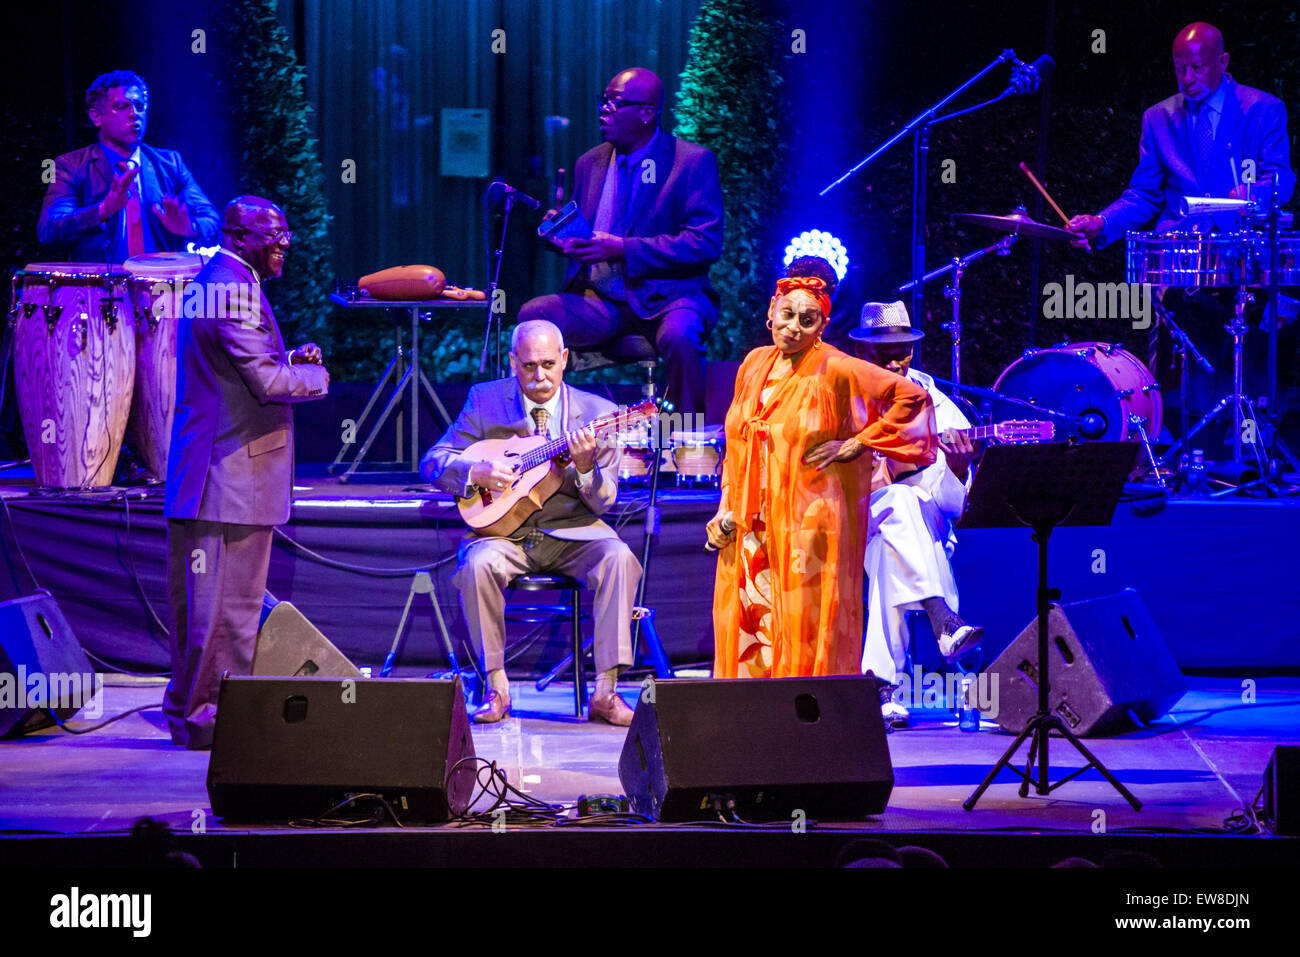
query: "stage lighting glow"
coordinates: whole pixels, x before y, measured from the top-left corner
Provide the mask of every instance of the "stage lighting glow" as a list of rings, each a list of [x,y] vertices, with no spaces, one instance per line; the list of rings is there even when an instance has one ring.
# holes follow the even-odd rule
[[[838,278],[842,283],[847,272],[848,257],[846,248],[837,237],[826,231],[814,229],[810,231],[804,231],[790,241],[785,250],[784,265],[788,267],[795,259],[804,256],[816,256],[826,259],[835,269]]]

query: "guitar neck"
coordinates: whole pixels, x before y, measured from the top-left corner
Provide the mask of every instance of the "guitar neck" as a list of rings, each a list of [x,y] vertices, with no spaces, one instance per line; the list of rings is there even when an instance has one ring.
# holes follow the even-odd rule
[[[593,420],[588,427],[593,428],[597,437],[601,437],[611,432],[616,432],[645,417],[655,411],[653,403],[643,403],[629,408],[622,408]],[[566,433],[559,438],[550,440],[520,457],[520,470],[525,471],[568,453],[570,440],[575,433]]]

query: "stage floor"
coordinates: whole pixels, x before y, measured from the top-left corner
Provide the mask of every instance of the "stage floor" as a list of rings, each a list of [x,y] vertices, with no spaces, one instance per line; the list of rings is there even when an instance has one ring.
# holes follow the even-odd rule
[[[888,736],[897,783],[884,815],[865,821],[810,826],[811,842],[778,841],[770,830],[751,843],[664,824],[602,829],[608,841],[629,843],[643,863],[737,866],[747,861],[830,866],[844,842],[865,835],[933,847],[954,865],[1045,866],[1072,854],[1099,860],[1108,850],[1140,848],[1170,866],[1245,866],[1300,863],[1300,840],[1228,835],[1224,820],[1255,799],[1272,749],[1276,744],[1300,744],[1300,679],[1260,679],[1253,703],[1244,703],[1241,681],[1193,678],[1191,692],[1154,728],[1086,744],[1145,805],[1136,813],[1093,769],[1048,797],[1016,795],[1019,777],[1005,770],[971,813],[960,807],[1012,739],[987,721],[979,734],[959,732],[950,711],[914,711],[914,726]],[[0,854],[14,866],[56,866],[66,858],[82,865],[109,864],[123,851],[122,834],[146,814],[169,825],[204,866],[371,865],[429,866],[514,863],[525,843],[492,844],[474,838],[492,833],[490,827],[372,828],[364,832],[383,840],[364,842],[354,829],[345,834],[278,827],[226,828],[212,814],[205,786],[208,755],[171,746],[160,710],[154,706],[83,737],[53,728],[0,744]],[[510,783],[538,800],[568,804],[585,794],[622,793],[616,769],[625,731],[572,718],[571,689],[557,684],[543,694],[515,681],[516,716],[494,726],[473,726],[475,752],[504,770]],[[576,835],[592,828],[546,828],[549,838],[534,835],[524,863],[576,866],[587,853],[602,853]],[[161,700],[163,681],[109,676],[104,692],[103,717]],[[1052,782],[1083,763],[1062,740],[1052,746]]]

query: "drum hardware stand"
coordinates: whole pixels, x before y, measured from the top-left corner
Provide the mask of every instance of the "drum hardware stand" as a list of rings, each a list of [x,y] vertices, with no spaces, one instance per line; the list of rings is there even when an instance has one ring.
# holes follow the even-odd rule
[[[1247,485],[1261,484],[1272,493],[1273,489],[1269,481],[1266,463],[1261,461],[1260,448],[1261,444],[1257,418],[1253,415],[1250,400],[1244,393],[1244,338],[1249,329],[1244,317],[1246,305],[1255,298],[1243,284],[1236,292],[1233,320],[1223,328],[1233,336],[1233,391],[1223,397],[1165,456],[1171,455],[1181,444],[1190,450],[1191,439],[1231,405],[1233,413],[1233,462],[1244,466],[1242,432],[1243,422],[1249,420],[1256,423],[1255,440],[1250,444],[1260,469],[1261,480]]]
[[[944,287],[944,296],[952,302],[952,319],[940,326],[951,335],[951,350],[952,382],[961,382],[961,329],[960,310],[962,297],[961,280],[967,267],[990,253],[995,253],[999,256],[1009,255],[1011,247],[1019,238],[1018,234],[1009,233],[993,244],[968,254],[953,258],[947,265],[938,268],[919,278],[921,284],[951,273],[952,281]],[[919,280],[914,280],[898,287],[897,292],[901,294],[913,289]]]
[[[1049,644],[1048,625],[1051,603],[1060,599],[1060,591],[1047,587],[1048,545],[1051,532],[1060,525],[1109,526],[1123,487],[1136,462],[1132,442],[1087,442],[997,446],[989,449],[973,483],[966,510],[957,527],[1015,527],[1016,523],[1031,528],[1038,547],[1037,630],[1037,667],[1026,675],[1038,688],[1038,709],[962,807],[970,812],[1002,769],[1009,767],[1021,777],[1019,796],[1025,798],[1032,783],[1037,794],[1045,796],[1093,767],[1138,812],[1143,804],[1119,782],[1050,708],[1050,655],[1058,652]],[[1048,744],[1054,730],[1077,750],[1089,763],[1051,784]],[[1033,737],[1023,772],[1009,764],[1022,742]]]
[[[1130,412],[1129,419],[1129,425],[1137,430],[1142,448],[1146,459],[1149,464],[1149,470],[1154,474],[1156,486],[1164,490],[1168,487],[1160,471],[1160,467],[1155,455],[1150,437],[1146,429],[1146,418]]]
[[[1213,375],[1215,371],[1213,366],[1200,351],[1187,333],[1175,321],[1171,312],[1153,296],[1151,301],[1159,321],[1170,331],[1174,349],[1178,357],[1180,374],[1180,439],[1163,454],[1158,463],[1168,468],[1174,456],[1182,449],[1177,472],[1184,477],[1190,460],[1190,449],[1184,449],[1190,431],[1189,380],[1192,359],[1209,375]]]

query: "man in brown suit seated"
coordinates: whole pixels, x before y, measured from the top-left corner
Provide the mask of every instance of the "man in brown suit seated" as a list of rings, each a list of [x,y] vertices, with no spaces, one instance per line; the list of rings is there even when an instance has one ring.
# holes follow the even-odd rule
[[[172,677],[163,703],[173,742],[194,749],[211,747],[221,675],[250,673],[268,571],[273,527],[289,520],[293,465],[293,414],[289,403],[325,397],[330,383],[319,346],[309,342],[288,353],[261,283],[280,275],[292,236],[281,208],[263,198],[240,195],[224,208],[221,248],[203,268],[185,294],[203,308],[187,308],[179,323],[176,409],[168,459],[165,511],[168,522],[168,577],[174,624],[171,636]]]
[[[616,500],[619,449],[613,442],[598,443],[589,422],[616,409],[611,402],[563,384],[568,355],[560,329],[546,320],[520,322],[512,337],[510,360],[514,376],[474,385],[457,420],[421,460],[421,472],[427,481],[459,496],[468,496],[471,485],[486,489],[505,489],[515,477],[505,461],[478,461],[461,453],[478,441],[534,434],[569,435],[570,460],[560,487],[510,538],[469,533],[462,542],[455,580],[471,637],[481,649],[488,674],[489,696],[473,718],[478,723],[496,722],[510,715],[511,703],[504,656],[504,588],[517,575],[546,571],[575,577],[594,590],[596,690],[589,707],[589,719],[627,726],[633,713],[616,692],[618,673],[632,664],[631,616],[641,568],[632,552],[600,517]]]

